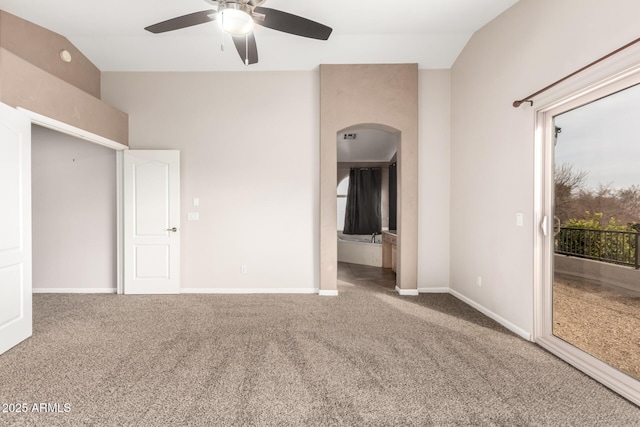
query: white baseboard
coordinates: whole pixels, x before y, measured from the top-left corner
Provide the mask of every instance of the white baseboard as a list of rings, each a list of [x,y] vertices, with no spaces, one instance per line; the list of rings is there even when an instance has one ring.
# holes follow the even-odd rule
[[[446,293],[446,294],[450,293],[450,289],[447,287],[435,287],[433,288],[418,288],[418,292],[421,293],[439,293],[437,294]]]
[[[399,295],[404,296],[418,296],[419,294],[418,289],[402,289],[397,286],[395,288]]]
[[[314,288],[275,288],[271,289],[267,288],[249,288],[245,289],[241,288],[181,288],[179,293],[186,294],[317,294],[318,290]]]
[[[32,293],[37,294],[49,294],[53,293],[66,294],[115,294],[117,290],[114,288],[32,288]]]
[[[437,288],[420,288],[417,290],[421,293],[448,293],[492,319],[519,336],[531,342],[532,338],[531,333],[517,326],[493,312],[485,307],[470,299],[458,292],[447,287],[439,287]]]
[[[532,341],[531,333],[517,326],[505,319],[488,309],[463,295],[455,290],[449,289],[449,293],[482,313],[488,317],[494,320],[503,326],[521,337],[526,340]]]
[[[319,290],[318,292],[319,296],[338,296],[338,290]]]

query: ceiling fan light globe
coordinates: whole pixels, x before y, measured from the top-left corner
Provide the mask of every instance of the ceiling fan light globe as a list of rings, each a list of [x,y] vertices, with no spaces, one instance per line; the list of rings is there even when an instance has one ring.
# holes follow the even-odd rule
[[[242,10],[229,8],[219,11],[217,21],[220,28],[224,31],[233,35],[243,35],[251,33],[254,27],[254,22],[250,14]]]

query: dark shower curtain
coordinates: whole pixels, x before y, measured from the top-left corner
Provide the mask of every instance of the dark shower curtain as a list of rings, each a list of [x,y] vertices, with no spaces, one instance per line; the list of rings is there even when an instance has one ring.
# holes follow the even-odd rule
[[[397,230],[397,163],[394,163],[389,166],[389,230]]]
[[[375,233],[380,234],[382,226],[381,213],[381,187],[382,173],[381,168],[351,168],[349,178],[349,186],[346,205],[344,230],[343,234],[371,234]]]

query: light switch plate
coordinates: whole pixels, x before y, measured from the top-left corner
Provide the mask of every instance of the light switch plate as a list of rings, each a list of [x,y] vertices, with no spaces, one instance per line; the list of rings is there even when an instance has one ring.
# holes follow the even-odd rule
[[[199,212],[189,212],[187,215],[188,222],[189,221],[195,221],[199,220]]]
[[[523,217],[523,213],[516,213],[516,226],[522,227],[523,225],[523,221],[524,221]]]

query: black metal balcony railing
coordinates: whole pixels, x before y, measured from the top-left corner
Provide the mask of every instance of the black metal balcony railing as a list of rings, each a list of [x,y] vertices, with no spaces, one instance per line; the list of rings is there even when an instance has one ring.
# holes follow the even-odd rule
[[[595,260],[622,265],[631,266],[636,269],[640,269],[639,239],[640,241],[640,233],[636,232],[603,230],[578,228],[561,227],[555,239],[555,253]]]

